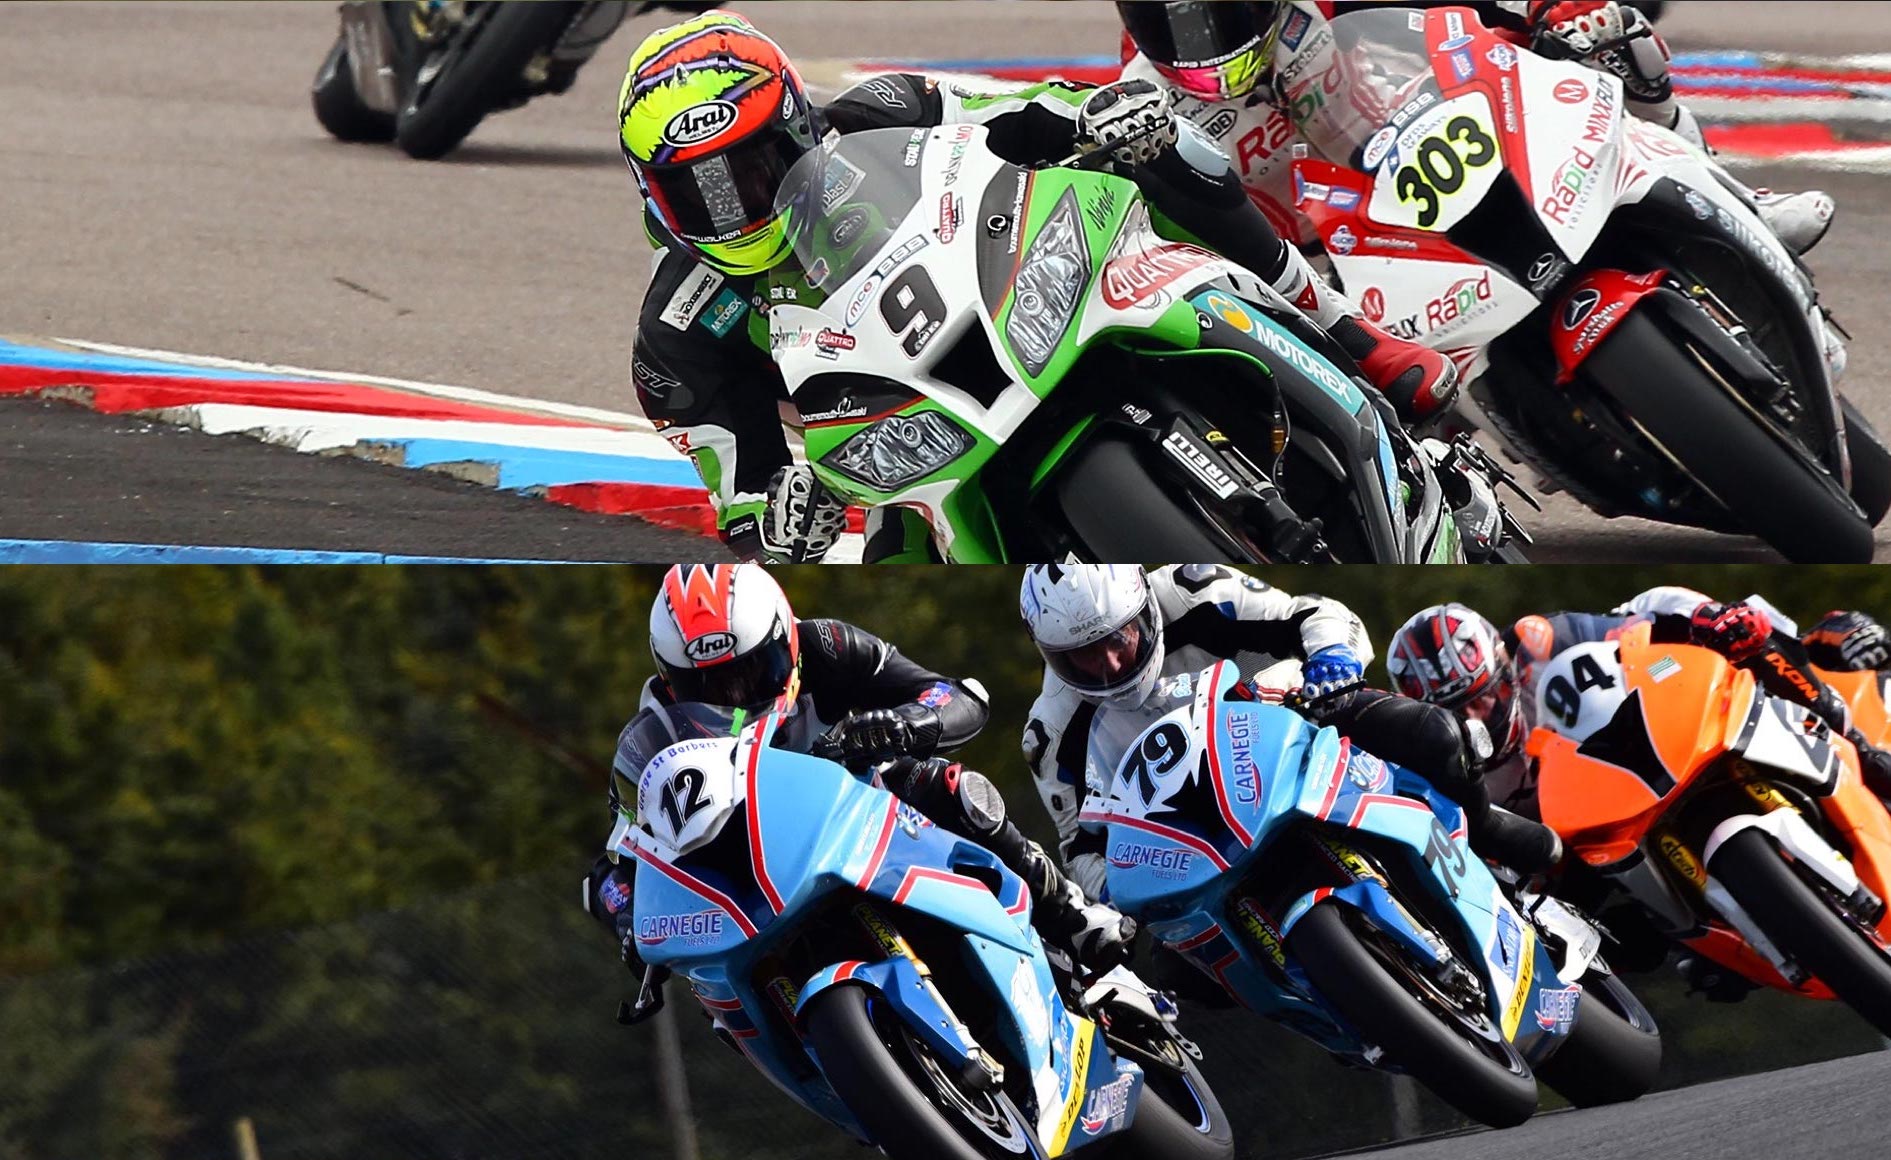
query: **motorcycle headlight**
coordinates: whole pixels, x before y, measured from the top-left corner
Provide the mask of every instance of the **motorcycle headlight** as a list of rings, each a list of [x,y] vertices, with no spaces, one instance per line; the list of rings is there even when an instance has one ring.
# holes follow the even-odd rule
[[[929,411],[911,415],[896,415],[876,422],[852,436],[821,460],[824,466],[881,493],[892,493],[942,468],[975,447],[975,438],[941,413]]]
[[[1068,189],[1028,250],[1015,280],[1012,311],[1006,325],[1006,337],[1033,379],[1043,373],[1073,319],[1093,270],[1082,226],[1075,189]]]

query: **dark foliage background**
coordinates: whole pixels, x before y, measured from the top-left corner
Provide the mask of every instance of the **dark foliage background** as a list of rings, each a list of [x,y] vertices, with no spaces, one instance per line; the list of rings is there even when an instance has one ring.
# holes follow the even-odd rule
[[[670,1154],[656,1100],[650,1035],[610,1021],[626,981],[605,939],[576,911],[576,882],[606,831],[602,774],[649,669],[645,625],[660,569],[430,569],[0,569],[0,1158],[230,1157],[232,1121],[252,1118],[265,1157],[577,1157]],[[995,697],[993,725],[961,756],[993,774],[1046,839],[1015,745],[1040,672],[1016,618],[1016,571],[995,569],[779,570],[798,612],[850,618],[937,669],[981,678]],[[1805,619],[1839,605],[1891,613],[1891,570],[1749,568],[1273,569],[1268,581],[1347,600],[1382,641],[1410,611],[1444,598],[1468,601],[1497,619],[1558,608],[1603,609],[1654,583],[1685,583],[1728,598],[1758,591]],[[1426,1096],[1400,1120],[1386,1079],[1342,1070],[1285,1033],[1246,1018],[1197,1015],[1188,1028],[1211,1051],[1212,1073],[1254,1156],[1299,1154],[1386,1139],[1396,1126],[1449,1127],[1451,1115]],[[1882,1043],[1841,1009],[1762,994],[1736,1006],[1710,1006],[1664,974],[1638,981],[1668,1036],[1668,1085],[1871,1049]],[[689,1017],[681,1021],[704,1157],[853,1156],[854,1148],[787,1103]]]

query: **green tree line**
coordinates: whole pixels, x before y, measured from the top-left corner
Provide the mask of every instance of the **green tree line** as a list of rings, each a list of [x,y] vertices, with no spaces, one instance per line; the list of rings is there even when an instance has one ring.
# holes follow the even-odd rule
[[[651,670],[645,626],[662,570],[641,568],[0,569],[0,1157],[223,1155],[228,1120],[260,1107],[266,1155],[613,1155],[640,1140],[657,1145],[647,1044],[608,1025],[623,979],[606,942],[576,910],[576,882],[607,831],[603,782],[615,739]],[[981,679],[994,696],[992,725],[960,755],[998,780],[1031,830],[1049,838],[1016,745],[1042,670],[1016,616],[1017,569],[779,569],[798,614],[851,619],[938,670]],[[1869,569],[1700,568],[1362,569],[1268,569],[1263,578],[1293,591],[1321,591],[1353,605],[1381,645],[1404,616],[1433,601],[1460,599],[1499,619],[1560,608],[1605,609],[1652,583],[1683,583],[1731,598],[1757,591],[1808,620],[1835,606],[1891,612],[1891,577]],[[1286,1035],[1221,1019],[1202,1037],[1243,1085],[1271,1098],[1237,1101],[1274,1154],[1370,1140],[1390,1123],[1382,1080],[1340,1072]],[[1673,1080],[1864,1048],[1872,1042],[1835,1008],[1770,1000],[1712,1009],[1661,981]],[[719,1094],[704,1116],[706,1154],[796,1157],[847,1153],[696,1029],[690,1071]]]

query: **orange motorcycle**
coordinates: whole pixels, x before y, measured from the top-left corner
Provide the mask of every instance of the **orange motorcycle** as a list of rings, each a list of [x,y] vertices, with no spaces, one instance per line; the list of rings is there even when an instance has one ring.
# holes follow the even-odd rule
[[[1854,725],[1868,742],[1881,748],[1891,743],[1891,681],[1891,676],[1876,670],[1852,671],[1832,671],[1814,667],[1814,674],[1842,697],[1850,708]]]
[[[1856,749],[1806,709],[1770,694],[1715,652],[1684,645],[1654,645],[1644,625],[1616,641],[1580,645],[1549,662],[1536,687],[1538,725],[1527,750],[1538,761],[1540,814],[1580,860],[1626,894],[1672,939],[1759,985],[1847,1003],[1885,1034],[1891,1034],[1891,926],[1885,901],[1891,888],[1891,814],[1861,780]],[[1867,738],[1886,729],[1885,694],[1876,674],[1830,674],[1842,695],[1849,695]]]

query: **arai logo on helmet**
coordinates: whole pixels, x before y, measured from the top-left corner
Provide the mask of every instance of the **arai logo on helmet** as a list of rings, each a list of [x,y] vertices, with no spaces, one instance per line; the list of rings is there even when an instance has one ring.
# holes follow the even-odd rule
[[[696,105],[681,111],[667,123],[662,134],[665,141],[674,146],[683,147],[702,144],[719,136],[733,127],[739,116],[736,106],[730,102],[717,100]]]
[[[1594,311],[1601,301],[1601,293],[1594,289],[1584,289],[1572,296],[1567,305],[1564,317],[1565,329],[1573,331],[1578,329],[1582,324]]]
[[[706,662],[726,656],[735,648],[736,639],[733,634],[726,632],[713,632],[687,641],[684,646],[685,657],[695,662]]]

